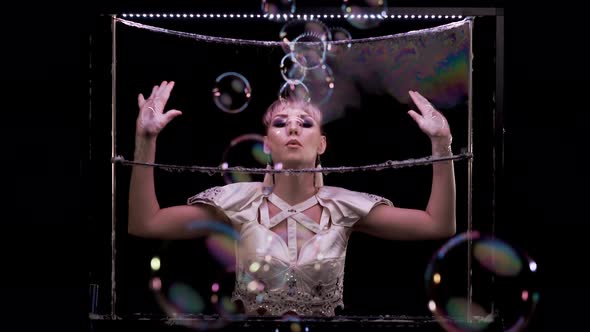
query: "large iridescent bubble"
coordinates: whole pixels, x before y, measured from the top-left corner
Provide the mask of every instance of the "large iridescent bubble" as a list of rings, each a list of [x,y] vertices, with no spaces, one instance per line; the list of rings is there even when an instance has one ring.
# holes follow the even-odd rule
[[[263,136],[253,133],[241,135],[233,139],[225,150],[223,154],[221,163],[222,167],[234,167],[238,166],[250,168],[264,168],[269,161],[269,156],[264,152],[263,145]],[[227,184],[238,182],[262,181],[262,175],[258,174],[250,174],[243,172],[234,171],[224,173],[224,179]]]
[[[168,315],[174,324],[200,330],[223,328],[232,320],[240,317],[239,309],[231,300],[235,267],[235,249],[239,239],[239,235],[231,226],[219,221],[193,221],[186,226],[186,233],[195,235],[194,239],[165,241],[162,246],[151,258],[149,263],[152,274],[149,283],[149,287],[162,311]]]
[[[537,278],[537,264],[522,250],[500,239],[491,236],[483,235],[475,230],[457,235],[444,244],[433,256],[427,268],[425,275],[426,288],[428,296],[428,307],[444,329],[449,332],[520,331],[524,329],[534,313],[539,297]]]

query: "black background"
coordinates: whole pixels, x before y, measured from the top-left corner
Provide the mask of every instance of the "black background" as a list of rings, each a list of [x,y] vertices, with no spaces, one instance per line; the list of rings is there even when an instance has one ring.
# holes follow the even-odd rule
[[[3,20],[5,67],[2,75],[8,87],[3,89],[3,154],[4,195],[3,241],[4,251],[2,293],[8,296],[4,325],[15,324],[28,328],[54,326],[63,330],[87,330],[87,288],[91,263],[87,257],[88,247],[87,202],[83,162],[87,149],[88,129],[84,125],[88,107],[89,17],[101,12],[162,6],[156,1],[114,3],[105,2],[83,9],[81,4],[47,3],[21,3],[21,9]],[[584,53],[579,51],[580,39],[576,35],[583,22],[571,16],[572,8],[562,2],[547,6],[529,5],[506,8],[505,143],[504,221],[496,224],[499,234],[508,234],[537,258],[541,280],[541,300],[530,330],[571,330],[583,326],[582,303],[588,288],[582,272],[584,266],[585,214],[582,209],[587,177],[582,168],[582,159],[587,149],[585,95],[579,90],[584,84]],[[198,5],[206,7],[239,7],[229,1],[208,1]],[[467,1],[449,2],[448,6],[475,6]],[[239,8],[258,7],[258,3],[240,2]],[[504,4],[491,1],[487,3],[478,2],[477,6]],[[425,2],[420,2],[421,6],[441,5]],[[171,1],[165,6],[176,7]],[[187,5],[184,1],[177,8]]]

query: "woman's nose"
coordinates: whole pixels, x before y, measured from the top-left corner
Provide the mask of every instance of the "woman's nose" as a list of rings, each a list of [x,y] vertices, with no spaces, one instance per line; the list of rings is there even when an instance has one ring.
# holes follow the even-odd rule
[[[299,130],[300,126],[299,122],[296,120],[293,120],[289,121],[287,126],[289,135],[294,134],[299,134]]]

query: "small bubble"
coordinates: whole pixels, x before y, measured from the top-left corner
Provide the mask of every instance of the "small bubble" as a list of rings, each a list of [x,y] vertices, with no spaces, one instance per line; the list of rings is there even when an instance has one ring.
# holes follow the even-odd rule
[[[251,89],[249,81],[241,74],[233,72],[226,72],[217,77],[214,84],[213,93],[213,98],[215,103],[219,109],[227,113],[238,113],[244,110],[248,105],[251,98]]]

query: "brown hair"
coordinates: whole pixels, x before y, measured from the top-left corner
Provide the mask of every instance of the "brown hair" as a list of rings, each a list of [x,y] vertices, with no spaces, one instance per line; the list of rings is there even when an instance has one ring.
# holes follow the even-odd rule
[[[267,109],[263,117],[263,124],[267,130],[270,126],[272,117],[275,112],[283,110],[289,107],[299,108],[309,114],[318,124],[320,128],[320,133],[321,131],[323,135],[322,124],[322,114],[319,108],[315,105],[309,102],[299,99],[290,99],[280,98],[272,103]]]

